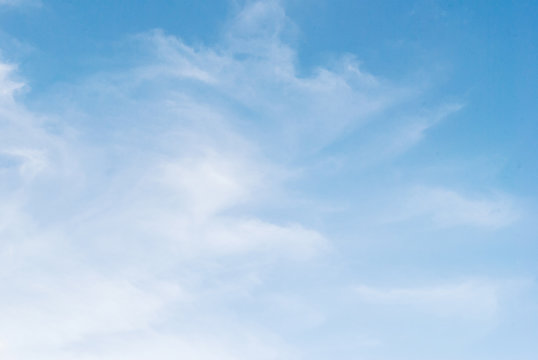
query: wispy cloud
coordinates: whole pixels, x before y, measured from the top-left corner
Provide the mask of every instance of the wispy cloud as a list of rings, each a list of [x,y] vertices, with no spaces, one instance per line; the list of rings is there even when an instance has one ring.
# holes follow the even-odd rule
[[[442,227],[465,226],[472,226],[490,229],[495,229],[507,226],[516,221],[519,216],[515,200],[507,195],[496,193],[471,197],[451,189],[436,187],[417,186],[408,192],[401,201],[401,206],[396,205],[397,213],[393,219],[398,221],[420,217],[427,217],[435,224]]]
[[[476,317],[483,318],[489,318],[496,315],[499,309],[500,293],[501,289],[497,283],[478,280],[466,280],[461,282],[421,287],[401,287],[385,288],[362,285],[356,287],[355,291],[360,301],[385,306],[397,305],[411,308],[416,311],[429,313],[440,316]]]
[[[2,102],[2,106],[3,108],[14,101],[13,97],[15,92],[23,87],[25,83],[15,81],[11,78],[16,68],[13,64],[1,63],[0,66],[0,98]]]
[[[298,263],[294,271],[304,271],[314,260],[335,251],[331,238],[311,222],[302,221],[301,212],[312,210],[295,199],[286,182],[303,167],[304,161],[334,143],[351,129],[356,130],[413,96],[416,91],[365,72],[353,57],[344,56],[331,67],[318,67],[306,76],[298,72],[296,52],[283,38],[290,21],[277,1],[250,2],[229,24],[220,42],[212,46],[192,46],[158,29],[131,37],[125,44],[133,53],[120,59],[124,65],[120,70],[105,69],[76,83],[59,85],[27,107],[17,96],[26,84],[14,80],[17,71],[14,65],[0,64],[0,277],[0,293],[9,295],[0,297],[0,355],[10,359],[213,359],[298,359],[302,355],[276,331],[240,317],[243,296],[262,297],[294,309],[308,303],[301,294],[275,300],[275,296],[256,291],[271,277],[289,279],[291,272],[284,269]],[[440,187],[416,187],[404,198],[394,217],[397,221],[426,216],[440,226],[469,225],[494,228],[510,225],[517,216],[509,196],[474,198]],[[355,291],[363,302],[422,305],[434,312],[492,314],[498,310],[498,290],[494,283],[472,281],[438,286],[385,289],[360,285]],[[454,103],[406,117],[383,146],[386,158],[398,156],[424,138],[426,131],[462,106]],[[302,316],[315,327],[325,321],[322,313],[315,311]],[[278,217],[270,210],[275,203],[280,205]],[[373,151],[374,163],[384,151]],[[294,202],[293,212],[285,207]]]
[[[237,324],[238,333],[251,333],[249,342],[239,341],[224,325],[212,335],[201,329],[194,340],[183,334],[180,326],[169,321],[176,316],[185,318],[192,328],[218,304],[208,303],[188,317],[193,300],[208,291],[213,283],[230,283],[239,288],[257,287],[258,282],[241,283],[240,272],[228,279],[209,269],[225,265],[232,274],[246,265],[255,274],[271,263],[282,261],[307,261],[331,247],[324,235],[290,218],[286,223],[270,221],[249,210],[282,185],[287,169],[262,154],[265,150],[238,129],[239,122],[255,123],[265,113],[274,134],[289,120],[290,104],[279,110],[280,89],[290,86],[308,97],[310,92],[294,74],[281,74],[280,81],[271,79],[281,65],[289,67],[291,59],[259,58],[235,59],[236,53],[210,49],[194,50],[172,37],[156,32],[140,36],[142,47],[153,51],[150,63],[115,74],[98,75],[58,95],[60,100],[49,102],[49,116],[31,112],[15,96],[25,84],[12,80],[15,67],[3,64],[0,68],[1,181],[4,185],[0,237],[1,274],[11,280],[2,283],[2,322],[0,334],[2,356],[13,358],[124,358],[127,338],[135,336],[139,345],[132,359],[165,345],[163,357],[216,358],[250,358],[286,358],[286,351],[275,336]],[[279,87],[270,92],[272,99],[262,99],[267,84]],[[213,320],[227,325],[226,311],[217,314]],[[197,268],[202,279],[194,280],[188,274]],[[282,43],[272,56],[290,50]],[[324,83],[312,82],[324,94]],[[87,95],[93,91],[101,96],[92,100]],[[105,345],[97,345],[105,335],[108,339]],[[83,121],[69,121],[73,115]],[[154,330],[163,326],[169,331]]]
[[[371,128],[359,129],[365,134],[360,137],[361,142],[355,146],[358,148],[357,152],[361,160],[361,167],[366,168],[386,163],[404,154],[422,141],[430,130],[463,108],[463,104],[455,102],[453,103],[447,103],[434,108],[418,109],[411,115],[407,113],[392,115],[382,121],[372,123]]]

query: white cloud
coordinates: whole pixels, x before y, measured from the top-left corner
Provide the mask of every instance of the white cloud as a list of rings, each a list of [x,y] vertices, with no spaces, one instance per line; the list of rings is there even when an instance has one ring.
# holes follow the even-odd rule
[[[181,200],[187,209],[196,218],[205,218],[244,201],[251,197],[256,186],[262,182],[260,174],[256,173],[257,169],[250,164],[241,163],[241,159],[234,159],[221,154],[210,153],[199,157],[184,159],[174,162],[169,162],[162,164],[162,170],[155,180],[172,189]]]
[[[19,170],[22,177],[25,178],[31,178],[47,168],[48,162],[44,154],[40,151],[35,149],[16,148],[14,149],[7,149],[3,150],[0,154],[7,157],[11,157],[17,160],[20,160]]]
[[[422,140],[428,130],[442,121],[447,117],[460,110],[464,106],[455,102],[451,104],[446,104],[432,111],[427,111],[423,114],[410,119],[406,119],[405,123],[399,127],[390,135],[394,136],[388,141],[380,141],[386,145],[384,152],[388,155],[394,155],[407,150]]]
[[[360,141],[356,145],[358,149],[357,155],[360,159],[359,167],[365,168],[380,164],[398,157],[421,142],[427,134],[428,131],[462,109],[463,105],[459,103],[447,103],[431,109],[422,109],[413,114],[397,115],[390,116],[388,120],[372,123],[364,129],[361,129],[361,134],[358,134]]]
[[[100,75],[46,100],[52,115],[34,114],[18,101],[16,95],[26,85],[13,80],[14,66],[0,65],[0,180],[2,184],[0,211],[0,275],[10,281],[2,282],[0,308],[0,356],[12,359],[94,359],[147,358],[161,351],[160,358],[225,359],[279,359],[292,357],[276,335],[227,319],[228,310],[222,304],[201,299],[198,309],[191,302],[223,285],[240,293],[263,282],[242,281],[241,267],[247,264],[255,279],[261,268],[279,261],[305,261],[326,251],[330,246],[324,235],[291,219],[285,223],[269,221],[250,210],[279,189],[287,170],[264,155],[260,145],[238,129],[237,121],[258,121],[241,115],[238,107],[225,104],[236,102],[240,108],[249,104],[254,94],[238,94],[243,82],[255,92],[262,92],[265,86],[252,77],[257,71],[272,66],[271,60],[241,62],[229,54],[190,48],[174,38],[157,33],[141,37],[157,50],[149,64],[117,74]],[[212,332],[198,322],[212,312],[221,329]],[[196,92],[197,85],[180,81],[203,83],[217,100]],[[213,265],[229,268],[227,276],[209,270]],[[256,118],[265,112],[264,106],[274,106],[264,101],[256,110]],[[223,102],[217,98],[227,93],[235,95]],[[271,101],[278,104],[276,88]],[[94,91],[102,97],[85,96]],[[198,328],[187,333],[182,328]]]
[[[0,63],[0,103],[2,106],[2,111],[5,111],[5,108],[9,106],[13,106],[14,99],[14,95],[16,92],[24,87],[24,83],[16,81],[12,79],[13,73],[16,69],[15,65],[4,63]]]
[[[300,357],[274,333],[243,320],[222,300],[224,289],[240,295],[263,284],[263,270],[280,271],[280,265],[293,261],[307,261],[327,253],[332,245],[322,233],[283,210],[279,222],[263,214],[266,202],[294,202],[284,183],[296,164],[328,145],[350,129],[365,124],[409,95],[407,91],[361,70],[355,59],[346,56],[332,68],[317,68],[309,76],[298,75],[294,50],[281,39],[289,21],[277,2],[253,2],[240,12],[219,44],[209,48],[189,46],[177,38],[155,31],[134,37],[132,45],[147,57],[136,65],[116,72],[102,72],[77,84],[65,85],[36,103],[49,114],[35,114],[18,101],[16,95],[26,85],[13,80],[14,66],[0,63],[0,278],[11,280],[2,283],[0,302],[0,355],[14,360],[77,359],[295,359]],[[412,215],[426,214],[442,225],[473,224],[488,226],[507,223],[511,211],[495,212],[498,201],[471,200],[451,191],[428,189],[412,200]],[[426,302],[437,312],[445,304],[466,309],[496,291],[486,285],[468,283],[440,288],[383,290],[362,287],[357,290],[368,301],[389,301]],[[441,111],[436,118],[415,122],[395,151],[407,148],[420,140],[427,128],[444,116]],[[290,306],[302,305],[299,294]],[[496,311],[494,300],[485,311]],[[313,323],[324,318],[315,312]]]
[[[213,224],[206,230],[207,250],[213,252],[215,251],[225,253],[244,253],[249,251],[266,251],[270,250],[274,251],[279,249],[286,248],[290,257],[297,259],[306,259],[310,258],[317,253],[328,248],[327,240],[319,233],[305,228],[296,224],[285,226],[277,225],[257,220],[244,219],[246,220],[224,221],[221,223]]]
[[[430,313],[439,316],[454,316],[472,318],[482,318],[487,319],[493,317],[497,314],[500,305],[501,287],[494,282],[479,280],[466,280],[461,282],[421,287],[408,287],[384,288],[361,285],[354,288],[359,300],[368,303],[379,305],[392,305],[409,307],[419,312]]]
[[[402,99],[407,93],[405,89],[400,89],[361,71],[356,61],[346,56],[333,69],[317,68],[312,75],[304,77],[299,75],[296,69],[296,55],[292,48],[279,40],[279,25],[272,36],[256,36],[258,29],[251,22],[247,27],[249,35],[246,40],[236,35],[235,30],[230,33],[230,40],[220,47],[212,48],[190,48],[178,39],[158,31],[136,38],[161,61],[136,68],[127,78],[130,86],[137,86],[133,79],[155,82],[165,78],[176,79],[178,87],[193,89],[186,101],[212,107],[216,106],[221,113],[226,112],[232,116],[228,119],[232,126],[240,126],[250,131],[262,146],[270,147],[275,154],[300,156],[320,149],[329,144],[350,127],[365,123],[375,114],[381,112]],[[249,13],[254,10],[256,17],[268,17],[267,23],[273,21],[273,5],[268,7],[261,2],[251,6],[239,18],[255,16]],[[171,92],[163,94],[167,98],[174,94],[175,86]],[[183,92],[181,98],[175,97],[172,101],[185,100]],[[276,141],[281,145],[277,150],[273,145]],[[198,85],[186,80],[201,81]],[[260,26],[266,31],[262,21]]]
[[[102,335],[146,329],[156,317],[166,303],[177,299],[181,293],[178,289],[152,284],[152,288],[143,290],[124,280],[102,279],[93,277],[85,278],[79,272],[76,279],[68,279],[62,282],[60,274],[51,279],[43,276],[35,275],[32,282],[21,289],[15,282],[9,287],[3,286],[2,317],[10,328],[2,327],[0,336],[13,348],[48,347],[61,347],[68,343],[75,343],[93,335]],[[25,297],[16,296],[19,291],[28,293]]]
[[[518,216],[514,200],[507,195],[497,194],[479,197],[468,197],[450,189],[431,187],[417,187],[413,189],[405,200],[405,204],[399,219],[420,216],[427,216],[436,224],[443,227],[462,226],[473,226],[494,229],[510,225],[517,220]]]

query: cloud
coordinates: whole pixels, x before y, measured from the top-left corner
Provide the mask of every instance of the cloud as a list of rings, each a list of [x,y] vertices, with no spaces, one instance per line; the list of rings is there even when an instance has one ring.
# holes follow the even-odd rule
[[[380,141],[388,146],[383,150],[389,155],[395,156],[394,155],[404,152],[423,139],[427,131],[450,115],[455,113],[462,109],[463,105],[458,103],[453,103],[449,104],[445,104],[434,110],[426,111],[422,114],[406,120],[403,124],[396,128],[392,134],[393,138],[386,141]]]
[[[463,104],[455,102],[453,103],[448,103],[432,108],[417,110],[413,115],[405,114],[399,114],[391,116],[387,119],[369,124],[363,128],[359,129],[358,137],[362,140],[356,146],[358,149],[357,153],[361,160],[359,165],[363,168],[371,167],[376,165],[383,164],[400,156],[421,142],[427,134],[428,131],[462,109]]]
[[[16,68],[14,65],[5,63],[0,63],[0,99],[3,109],[9,105],[13,106],[14,98],[14,94],[24,86],[24,83],[15,81],[11,78]]]
[[[437,316],[448,317],[455,316],[459,317],[490,318],[496,315],[499,309],[501,291],[499,285],[493,282],[478,280],[466,280],[461,282],[422,287],[408,287],[384,288],[362,285],[355,287],[355,293],[360,301],[383,306],[399,306],[411,308],[416,311],[429,313]]]
[[[307,261],[327,251],[331,246],[323,234],[291,218],[285,222],[270,221],[251,209],[262,208],[264,199],[280,192],[289,170],[264,154],[265,149],[238,125],[244,121],[254,125],[269,107],[277,106],[277,89],[272,90],[272,99],[262,100],[263,94],[256,94],[258,101],[242,90],[242,81],[255,92],[263,92],[265,85],[253,78],[257,70],[273,71],[272,59],[235,60],[235,55],[210,49],[196,51],[172,37],[157,32],[139,36],[138,46],[154,50],[148,63],[115,73],[98,74],[79,84],[72,84],[43,100],[48,110],[38,113],[27,108],[16,96],[26,85],[14,79],[16,67],[4,63],[0,68],[0,178],[2,184],[0,212],[0,274],[10,280],[2,283],[2,322],[0,329],[1,355],[12,359],[105,358],[146,358],[163,347],[163,358],[286,358],[288,351],[276,335],[225,318],[231,311],[217,302],[204,301],[193,310],[192,300],[214,291],[217,283],[243,291],[258,286],[260,282],[243,282],[241,269],[248,267],[254,276],[270,264],[289,261]],[[199,322],[211,312],[221,328],[212,334]],[[274,118],[278,125],[270,124],[273,141],[285,120],[268,113],[267,122]],[[194,339],[181,327],[199,328]],[[237,327],[237,334],[249,334],[244,341],[229,331]],[[292,84],[298,79],[290,73],[284,82]],[[212,271],[213,267],[225,267],[227,275]],[[263,74],[266,84],[281,85]],[[176,318],[185,318],[185,324],[176,323]],[[299,93],[303,85],[294,86]]]
[[[4,285],[2,291],[5,295],[2,301],[2,316],[10,325],[10,329],[2,328],[1,336],[8,345],[13,348],[62,346],[68,343],[74,343],[96,334],[113,334],[147,328],[165,304],[173,300],[177,301],[179,290],[169,285],[152,284],[150,289],[144,290],[124,280],[89,278],[84,278],[80,273],[76,279],[65,278],[63,282],[59,281],[60,275],[53,279],[42,276],[35,276],[32,282],[22,289],[15,284],[8,288]],[[17,297],[17,291],[27,291],[29,296]],[[28,341],[29,337],[33,339],[30,345]]]
[[[439,187],[416,187],[410,192],[405,201],[405,205],[399,218],[404,219],[419,216],[425,216],[429,218],[437,225],[443,227],[466,226],[472,226],[490,229],[495,229],[507,226],[517,220],[518,216],[516,205],[514,200],[507,195],[499,194],[494,194],[489,196],[477,197],[467,197],[453,190]]]
[[[309,211],[287,187],[289,179],[301,172],[303,161],[323,150],[352,129],[358,129],[412,96],[413,91],[363,71],[354,57],[344,56],[331,67],[318,67],[305,76],[298,70],[295,50],[284,40],[290,21],[277,1],[258,1],[250,3],[238,13],[216,45],[195,47],[159,30],[136,35],[123,44],[133,52],[118,59],[122,69],[104,70],[76,83],[56,85],[50,94],[41,94],[29,109],[17,96],[27,85],[15,79],[16,66],[0,63],[0,274],[2,278],[0,306],[0,355],[10,359],[206,359],[297,359],[301,354],[268,326],[241,318],[243,296],[265,296],[255,292],[271,277],[289,279],[288,265],[298,263],[296,271],[305,271],[308,263],[333,251],[331,239],[314,225],[301,220],[301,211]],[[405,216],[428,216],[443,226],[468,224],[490,227],[506,225],[511,221],[510,203],[501,199],[471,200],[447,189],[425,188],[411,194]],[[485,312],[496,312],[496,301],[484,299],[497,293],[494,286],[472,282],[436,288],[383,289],[358,287],[358,294],[366,301],[425,303],[435,311],[472,308],[480,301],[486,301]],[[391,154],[399,153],[417,143],[429,128],[460,106],[454,104],[415,118],[401,126],[405,135],[390,144]],[[301,307],[303,296],[295,293],[289,306]],[[324,315],[316,313],[311,323],[323,322]]]
[[[211,106],[217,105],[220,111],[231,113],[231,126],[242,126],[266,150],[270,146],[275,155],[288,154],[296,157],[315,152],[333,142],[349,128],[368,122],[374,114],[382,112],[402,99],[406,94],[405,89],[400,89],[361,71],[357,62],[346,56],[331,69],[318,67],[311,76],[300,76],[295,66],[296,58],[294,50],[279,39],[279,30],[272,36],[255,36],[258,32],[254,24],[249,24],[246,31],[250,36],[245,40],[237,37],[234,29],[229,36],[237,42],[228,39],[222,46],[213,49],[188,47],[181,40],[158,31],[136,37],[138,42],[160,61],[138,67],[127,77],[133,86],[133,78],[141,81],[158,82],[163,79],[172,79],[183,88],[192,89],[187,100]],[[272,21],[272,6],[268,9],[261,3],[256,3],[256,17],[266,16]],[[249,6],[239,18],[254,16],[248,13],[253,10]],[[271,145],[276,142],[281,145],[278,150]]]

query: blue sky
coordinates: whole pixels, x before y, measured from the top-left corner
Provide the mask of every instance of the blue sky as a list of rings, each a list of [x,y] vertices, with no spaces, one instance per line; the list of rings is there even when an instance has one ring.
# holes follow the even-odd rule
[[[342,0],[180,1],[108,1],[0,0],[0,358],[12,360],[191,359],[534,360],[538,351],[537,215],[538,57],[538,5],[532,1],[346,1]]]

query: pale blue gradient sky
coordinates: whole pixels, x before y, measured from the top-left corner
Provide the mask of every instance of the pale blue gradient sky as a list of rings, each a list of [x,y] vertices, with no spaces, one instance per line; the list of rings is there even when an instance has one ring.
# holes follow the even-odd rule
[[[531,1],[393,1],[295,0],[229,1],[110,1],[0,0],[0,358],[9,360],[188,359],[534,360],[538,351],[537,179],[538,5]]]

